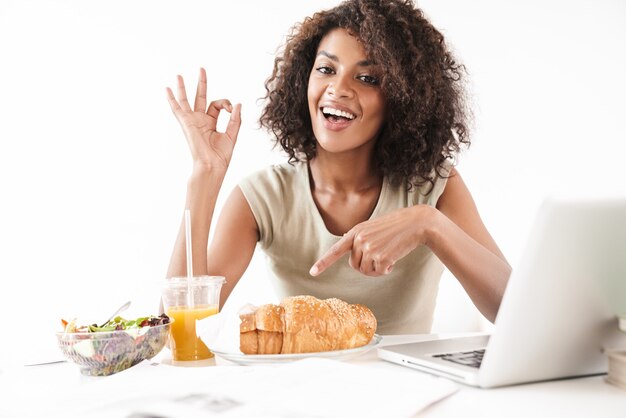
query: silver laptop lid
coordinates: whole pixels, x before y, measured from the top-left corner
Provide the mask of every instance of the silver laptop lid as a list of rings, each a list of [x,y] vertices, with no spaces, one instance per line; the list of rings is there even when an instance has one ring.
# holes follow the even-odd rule
[[[622,338],[617,328],[615,314],[616,304],[623,303],[610,295],[626,281],[626,200],[604,200],[588,201],[561,198],[546,200],[539,211],[518,269],[514,269],[505,293],[479,374],[479,385],[485,387],[607,372],[607,364],[604,349]]]

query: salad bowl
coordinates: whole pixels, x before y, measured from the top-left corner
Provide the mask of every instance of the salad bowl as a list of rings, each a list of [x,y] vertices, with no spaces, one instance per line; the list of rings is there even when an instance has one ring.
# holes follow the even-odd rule
[[[65,331],[56,333],[59,348],[67,359],[79,365],[82,374],[93,376],[107,376],[127,369],[146,359],[152,358],[162,350],[168,339],[172,321],[168,316],[139,318],[130,322],[118,316],[103,327],[94,326],[75,328],[64,322]]]

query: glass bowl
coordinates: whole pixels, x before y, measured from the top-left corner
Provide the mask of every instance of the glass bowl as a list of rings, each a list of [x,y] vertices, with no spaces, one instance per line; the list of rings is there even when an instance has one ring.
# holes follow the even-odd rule
[[[172,321],[166,324],[106,332],[77,332],[73,333],[57,332],[58,345],[66,358],[80,366],[81,374],[95,376],[107,376],[127,369],[146,359],[152,358],[162,350],[168,339]]]

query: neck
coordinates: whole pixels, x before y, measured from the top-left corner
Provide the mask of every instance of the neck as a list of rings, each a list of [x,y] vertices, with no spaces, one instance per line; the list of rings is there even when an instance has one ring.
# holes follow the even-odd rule
[[[310,172],[312,179],[312,187],[316,190],[330,192],[342,192],[346,193],[355,192],[361,192],[371,188],[380,186],[382,183],[382,175],[375,170],[373,166],[371,155],[364,155],[356,153],[331,154],[321,150],[316,157],[309,162]]]

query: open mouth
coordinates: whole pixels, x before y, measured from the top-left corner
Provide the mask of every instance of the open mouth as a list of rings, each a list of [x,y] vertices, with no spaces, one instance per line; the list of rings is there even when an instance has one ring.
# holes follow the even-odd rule
[[[352,113],[329,107],[322,107],[321,110],[325,118],[331,122],[334,123],[348,122],[353,120],[357,117]]]

